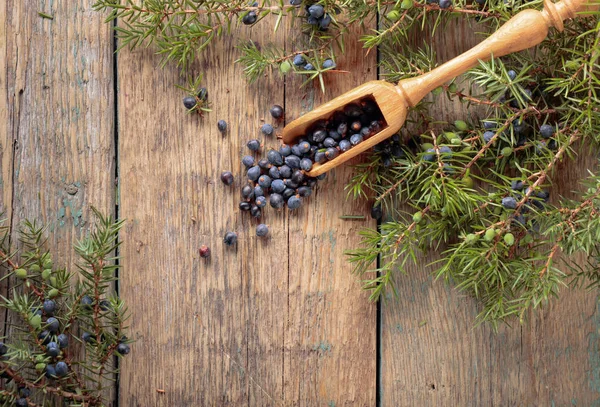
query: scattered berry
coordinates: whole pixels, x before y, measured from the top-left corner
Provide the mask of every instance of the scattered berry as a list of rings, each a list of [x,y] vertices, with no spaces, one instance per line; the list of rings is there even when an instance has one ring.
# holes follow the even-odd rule
[[[284,112],[283,108],[279,105],[273,105],[270,110],[270,113],[273,118],[277,119],[281,119],[283,116]]]
[[[254,166],[255,162],[254,158],[251,156],[247,155],[242,158],[242,164],[247,168]]]
[[[270,195],[269,200],[271,207],[276,208],[274,209],[279,209],[283,207],[284,203],[283,197],[278,193],[274,193]]]
[[[192,96],[188,96],[183,99],[183,103],[185,107],[189,110],[194,108],[196,106],[197,102],[196,98]]]
[[[289,198],[287,202],[287,205],[290,210],[298,209],[301,205],[302,201],[301,200],[298,196],[293,196]]]
[[[268,235],[269,231],[267,225],[263,224],[259,224],[256,229],[256,235],[259,237],[264,237]]]
[[[249,168],[247,172],[247,176],[249,180],[256,182],[260,176],[261,174],[261,168],[258,166],[254,166],[250,168]]]
[[[263,176],[259,177],[258,182],[259,186],[265,189],[271,188],[272,180],[268,175],[261,175]]]
[[[263,196],[260,196],[255,199],[255,201],[256,205],[260,208],[265,207],[267,203],[267,199]]]
[[[245,185],[241,190],[241,194],[244,199],[253,199],[254,197],[254,188],[250,185]]]
[[[82,335],[81,339],[85,342],[87,343],[96,338],[95,337],[93,334],[92,334],[88,332],[84,332]]]
[[[227,232],[224,237],[223,241],[225,245],[230,246],[231,246],[237,243],[237,234],[234,232]]]
[[[21,268],[17,269],[14,272],[15,277],[19,279],[26,279],[27,277],[27,272],[25,269]]]
[[[211,254],[210,248],[208,246],[204,245],[202,245],[199,250],[199,254],[201,258],[209,258]]]
[[[217,124],[217,126],[219,130],[221,133],[225,133],[227,129],[227,124],[225,120],[219,120]]]
[[[249,149],[254,152],[256,152],[260,150],[260,142],[256,139],[252,139],[254,140],[250,140],[247,144],[248,149]]]
[[[123,356],[128,354],[130,353],[130,349],[129,345],[122,343],[118,344],[118,345],[116,350],[118,354],[123,355]]]
[[[247,202],[244,201],[239,203],[239,209],[243,211],[249,211],[251,208],[251,204],[248,202]]]
[[[275,166],[279,166],[283,165],[284,161],[283,157],[278,151],[274,150],[269,150],[267,154],[267,158],[270,163]]]
[[[45,345],[49,343],[51,339],[51,333],[47,330],[45,330],[39,333],[38,336],[38,340],[40,340],[41,341],[43,345]]]
[[[233,174],[231,172],[227,171],[223,172],[222,171],[220,178],[223,183],[228,186],[233,184],[234,180]]]
[[[5,355],[8,351],[8,347],[2,342],[0,342],[0,356],[1,356]]]
[[[198,94],[198,98],[203,101],[207,100],[208,98],[208,92],[206,88],[202,87],[201,89],[200,87]]]
[[[267,123],[266,123],[261,126],[261,132],[265,135],[270,136],[273,134],[274,130],[272,125]]]

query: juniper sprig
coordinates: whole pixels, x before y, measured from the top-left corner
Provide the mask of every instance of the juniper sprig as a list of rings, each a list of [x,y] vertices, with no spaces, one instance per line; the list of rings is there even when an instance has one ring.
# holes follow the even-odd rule
[[[0,240],[1,280],[12,279],[8,297],[1,300],[0,306],[8,311],[10,324],[7,336],[0,341],[0,401],[7,405],[26,405],[33,406],[54,404],[100,406],[105,404],[103,390],[114,381],[118,368],[117,358],[128,354],[130,340],[126,337],[128,313],[124,303],[112,291],[112,284],[116,279],[117,266],[115,253],[118,246],[117,235],[123,223],[104,216],[94,209],[97,219],[95,227],[88,236],[77,243],[74,249],[80,260],[77,265],[77,274],[56,266],[50,252],[45,249],[46,229],[33,222],[25,221],[20,230],[20,247],[18,251],[9,248],[8,227],[2,227]]]

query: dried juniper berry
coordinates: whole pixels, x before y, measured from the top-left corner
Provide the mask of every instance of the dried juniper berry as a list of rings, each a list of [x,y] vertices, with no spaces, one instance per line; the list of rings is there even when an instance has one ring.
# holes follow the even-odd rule
[[[273,105],[270,109],[270,113],[273,118],[277,119],[281,119],[283,116],[284,112],[283,108],[279,105]]]
[[[337,141],[330,137],[327,137],[323,142],[323,146],[327,148],[334,147],[336,147],[338,143],[337,142]]]
[[[296,195],[296,191],[294,189],[290,188],[286,188],[283,192],[282,195],[284,200],[287,201],[291,196]]]
[[[224,237],[223,241],[225,245],[230,246],[231,246],[237,243],[237,233],[229,231],[224,235]]]
[[[318,19],[324,16],[324,8],[322,5],[318,4],[313,4],[308,8],[308,12],[310,16],[315,18]]]
[[[297,170],[293,172],[291,179],[294,183],[299,184],[300,184],[305,181],[305,177],[306,178],[304,174],[301,170]]]
[[[311,146],[311,145],[309,142],[305,141],[304,142],[300,142],[298,145],[299,151],[302,153],[300,154],[305,154],[309,152],[310,152]]]
[[[252,217],[256,218],[260,218],[262,214],[260,207],[253,205],[250,210],[250,213]]]
[[[43,306],[42,308],[45,314],[49,316],[53,316],[56,309],[56,305],[55,301],[49,299],[45,299],[47,300],[44,300]]]
[[[280,178],[290,178],[293,172],[291,168],[287,165],[282,165],[284,166],[280,166],[279,169]]]
[[[360,131],[362,127],[362,123],[359,121],[355,121],[351,123],[350,128],[353,132],[358,132]]]
[[[233,174],[231,172],[227,171],[223,172],[222,171],[220,178],[223,183],[224,184],[228,186],[233,184],[234,180]]]
[[[302,200],[297,196],[293,196],[289,198],[287,202],[287,205],[290,210],[294,210],[299,208],[301,206],[302,202]]]
[[[254,166],[250,168],[249,168],[246,175],[249,180],[256,182],[260,176],[261,174],[261,168],[258,166]]]
[[[272,166],[268,159],[264,158],[258,161],[258,166],[262,169],[268,171],[271,167]]]
[[[362,109],[361,108],[358,104],[354,103],[350,103],[345,106],[343,110],[347,117],[356,118],[360,117],[362,113]]]
[[[320,143],[324,141],[327,136],[327,132],[326,131],[322,129],[318,129],[312,133],[312,138],[315,143]]]
[[[293,169],[297,169],[300,168],[300,164],[301,160],[298,156],[294,155],[289,155],[291,156],[285,157],[285,164],[288,166]]]
[[[269,202],[272,208],[279,209],[283,207],[284,203],[283,197],[280,194],[276,193],[272,193],[269,198]]]
[[[353,134],[350,138],[350,142],[352,145],[356,145],[363,141],[363,137],[361,134],[357,133],[355,134]]]
[[[323,69],[332,69],[336,67],[336,65],[332,59],[326,59],[323,63],[322,65]]]
[[[325,153],[326,157],[328,160],[332,160],[338,156],[339,154],[339,150],[336,148],[327,148],[326,152]]]
[[[555,132],[555,130],[553,126],[548,124],[542,124],[544,125],[540,126],[539,132],[542,137],[547,139],[553,136]]]
[[[183,103],[187,110],[188,109],[192,109],[196,106],[197,102],[196,98],[192,96],[188,96],[184,98],[183,99]]]
[[[287,179],[283,181],[285,182],[284,183],[287,188],[295,189],[298,188],[299,184],[299,183],[291,179]]]
[[[516,209],[517,203],[516,199],[513,197],[506,197],[502,198],[502,206],[506,209]]]
[[[259,186],[263,188],[264,189],[269,189],[272,183],[272,179],[267,175],[261,175],[263,176],[259,177],[258,182]]]
[[[260,196],[255,199],[255,204],[260,208],[266,206],[267,200],[265,196]]]
[[[288,156],[293,153],[290,146],[284,144],[284,145],[281,146],[279,150],[280,155],[284,157]]]
[[[248,149],[254,152],[255,152],[259,151],[261,146],[259,140],[255,139],[251,140],[247,143],[247,145]]]
[[[261,237],[265,237],[268,235],[269,231],[268,226],[264,224],[259,224],[256,228],[256,236]]]
[[[257,20],[257,16],[256,12],[252,11],[251,11],[244,15],[242,19],[242,23],[245,25],[250,25],[254,24]]]
[[[217,124],[218,129],[221,133],[225,133],[227,130],[227,122],[224,120],[219,120]]]
[[[199,254],[201,258],[209,258],[211,254],[210,248],[208,246],[204,245],[202,245],[199,250]]]
[[[46,352],[49,356],[53,357],[57,357],[60,353],[59,345],[55,342],[51,341],[53,342],[49,342],[46,346]]]
[[[128,344],[120,343],[117,345],[116,352],[119,354],[123,356],[129,354],[130,352],[130,347]]]
[[[270,136],[273,134],[274,130],[272,125],[267,123],[266,123],[261,126],[261,131],[264,135],[269,136]]]
[[[342,137],[346,135],[348,131],[348,124],[345,122],[343,122],[339,124],[336,130],[337,133]]]
[[[304,66],[306,64],[306,60],[304,56],[302,54],[299,54],[295,55],[293,60],[293,64],[298,67]]]
[[[264,192],[263,188],[258,185],[257,184],[254,188],[254,196],[255,198],[260,196],[264,196]]]
[[[371,217],[376,220],[378,220],[382,218],[383,214],[382,208],[380,204],[375,204],[371,209]]]
[[[283,165],[284,160],[282,155],[277,151],[272,149],[268,151],[267,156],[268,161],[272,164],[276,166],[280,166]]]
[[[303,158],[301,161],[301,169],[305,171],[309,171],[312,169],[313,163],[309,158]]]
[[[302,153],[298,144],[294,144],[296,145],[291,146],[291,155],[294,155],[299,157],[303,154]]]
[[[277,180],[273,180],[271,184],[271,190],[275,193],[282,193],[285,189],[286,187],[284,181],[280,179],[275,179]]]
[[[327,156],[326,158],[325,152],[319,151],[317,151],[314,156],[314,161],[317,163],[321,164],[327,161]]]
[[[251,207],[250,203],[245,201],[243,201],[239,203],[239,209],[243,211],[249,211]]]
[[[352,145],[349,140],[344,139],[339,142],[339,147],[342,152],[348,151],[352,146]]]
[[[298,195],[301,197],[307,197],[311,195],[312,191],[311,187],[307,186],[300,186],[297,190]]]
[[[244,185],[241,190],[241,194],[244,199],[253,199],[254,197],[254,187],[250,185]]]
[[[277,167],[274,166],[269,169],[269,175],[271,178],[272,179],[277,179],[281,178],[280,171],[278,167]]]
[[[361,135],[365,138],[366,138],[372,135],[373,134],[371,128],[369,127],[363,127],[360,132]]]
[[[247,168],[254,166],[255,162],[254,158],[251,156],[247,155],[242,158],[242,164]]]

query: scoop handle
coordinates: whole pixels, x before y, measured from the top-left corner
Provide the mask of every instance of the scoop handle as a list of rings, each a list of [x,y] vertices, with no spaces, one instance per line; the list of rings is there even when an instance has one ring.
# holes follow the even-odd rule
[[[577,12],[598,10],[598,3],[587,0],[563,0],[557,3],[548,0],[544,0],[544,11],[529,9],[521,11],[509,20],[493,34],[485,40],[468,51],[443,64],[429,72],[419,76],[400,81],[397,86],[399,93],[405,97],[410,106],[414,106],[429,92],[468,70],[482,61],[486,61],[492,57],[497,57],[527,49],[540,43],[546,38],[549,28],[553,26],[560,31],[564,29],[563,20],[575,17]]]

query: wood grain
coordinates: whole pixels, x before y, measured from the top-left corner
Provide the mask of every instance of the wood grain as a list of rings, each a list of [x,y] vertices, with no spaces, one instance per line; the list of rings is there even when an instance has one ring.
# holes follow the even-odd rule
[[[488,325],[474,327],[474,320],[480,308],[472,298],[441,282],[434,282],[427,265],[440,257],[435,253],[417,258],[420,266],[409,268],[408,275],[397,278],[399,300],[391,299],[382,303],[381,330],[381,385],[380,390],[382,406],[436,406],[457,405],[461,406],[572,405],[598,405],[600,387],[598,371],[598,339],[597,293],[562,289],[560,300],[551,302],[545,309],[530,314],[526,326],[501,327],[498,333],[494,333]],[[480,39],[465,24],[451,24],[430,40],[434,50],[438,51],[438,59],[444,61],[461,52]],[[560,187],[552,191],[553,196],[568,195],[586,168],[593,168],[593,157],[583,157],[576,164],[572,162],[561,167],[557,181]],[[450,102],[442,95],[436,99],[430,97],[434,117],[448,122],[477,115],[477,108],[466,108],[458,102]]]
[[[325,180],[319,182],[317,190],[298,211],[289,215],[289,312],[286,335],[285,372],[286,397],[293,406],[374,406],[376,396],[376,305],[369,302],[346,260],[344,250],[357,246],[359,239],[358,232],[365,227],[375,227],[375,222],[368,217],[363,221],[345,221],[338,218],[345,214],[369,214],[366,201],[348,199],[344,187],[353,173],[351,165],[360,159],[355,159],[329,173]],[[375,52],[367,56],[357,41],[360,30],[353,26],[352,35],[346,39],[346,52],[337,54],[336,62],[339,68],[350,73],[325,73],[326,94],[322,93],[317,83],[298,90],[293,89],[302,82],[293,79],[286,92],[286,119],[294,119],[324,102],[376,77],[377,70]],[[365,31],[375,22],[365,21]]]
[[[0,81],[0,110],[2,161],[2,208],[8,215],[12,230],[12,244],[18,248],[18,225],[26,218],[48,224],[48,249],[53,253],[57,267],[69,266],[72,270],[75,258],[73,244],[89,230],[92,204],[106,214],[114,214],[115,205],[114,182],[115,171],[112,32],[99,15],[91,12],[93,1],[40,3],[33,1],[17,1],[7,0],[0,5],[0,67],[2,74]],[[55,16],[53,20],[40,18],[38,11]],[[107,398],[112,399],[113,389],[109,388]]]
[[[241,67],[233,62],[239,56],[235,47],[241,35],[264,44],[272,37],[273,24],[264,20],[256,27],[234,31],[235,36],[223,38],[204,54],[204,61],[195,68],[203,70],[213,111],[201,119],[197,114],[187,115],[181,101],[184,94],[173,86],[183,82],[173,65],[164,70],[155,69],[159,58],[150,51],[122,52],[119,57],[120,181],[122,217],[129,219],[123,235],[123,264],[126,270],[121,281],[121,291],[135,317],[132,321],[132,333],[137,342],[133,347],[132,356],[124,361],[121,385],[121,404],[128,406],[210,406],[281,405],[283,398],[283,338],[286,318],[288,265],[286,220],[283,214],[266,207],[262,221],[271,227],[272,237],[264,242],[255,236],[256,221],[241,215],[238,207],[242,182],[241,156],[249,153],[244,144],[251,138],[261,138],[265,145],[277,145],[276,137],[264,141],[260,134],[261,118],[269,120],[269,108],[275,102],[283,104],[283,89],[280,79],[261,79],[256,85],[248,86]],[[231,170],[236,176],[235,186],[225,187],[218,178],[224,170]],[[225,247],[223,237],[228,230],[238,232],[238,247]],[[203,243],[213,250],[210,260],[201,260],[197,251]],[[219,118],[229,123],[228,133],[223,137],[216,128]]]

